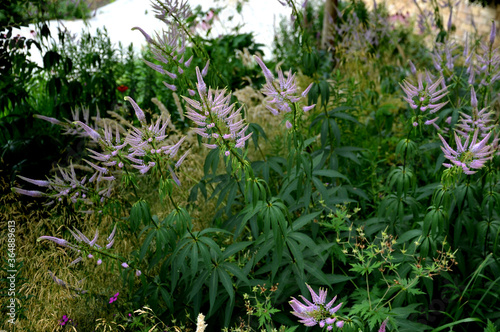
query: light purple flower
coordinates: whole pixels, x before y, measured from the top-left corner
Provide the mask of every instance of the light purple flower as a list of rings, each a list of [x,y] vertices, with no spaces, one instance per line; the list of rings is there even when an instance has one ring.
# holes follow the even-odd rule
[[[267,82],[272,82],[274,81],[274,77],[270,70],[269,70],[260,57],[256,56],[254,56],[254,58],[261,68],[262,69]]]
[[[37,118],[47,121],[53,124],[60,125],[66,125],[66,124],[56,119],[51,117],[47,117],[42,115],[35,114],[34,117]]]
[[[455,167],[460,167],[466,175],[477,173],[473,169],[477,170],[483,167],[488,160],[492,159],[495,152],[495,150],[492,145],[488,145],[488,141],[492,133],[490,132],[479,142],[477,142],[479,130],[477,130],[473,133],[472,140],[470,136],[465,137],[465,142],[462,143],[462,137],[455,132],[454,135],[457,148],[454,151],[451,147],[441,135],[437,134],[443,144],[441,148],[444,153],[445,158],[451,161],[452,164],[447,163],[443,163],[444,166],[448,168]]]
[[[163,84],[169,89],[173,91],[176,91],[177,89],[177,87],[175,85],[166,83],[167,82],[163,81]]]
[[[210,60],[211,59],[207,60],[207,62],[201,73],[204,78],[208,73],[208,70],[210,62]]]
[[[201,102],[184,96],[183,97],[187,104],[186,117],[193,121],[198,127],[192,128],[191,130],[202,137],[211,140],[207,143],[203,143],[206,147],[211,148],[222,147],[226,152],[228,146],[238,148],[244,146],[245,141],[251,137],[251,133],[247,135],[246,132],[249,126],[245,121],[241,114],[241,108],[236,110],[234,104],[230,104],[231,95],[226,95],[226,89],[214,91],[210,87],[208,90],[203,80],[203,76],[196,66],[198,95]]]
[[[125,262],[124,261],[121,265],[122,267],[126,269],[127,268],[130,266]]]
[[[42,197],[46,195],[42,192],[33,190],[27,190],[15,187],[14,186],[11,190],[16,193],[28,196],[35,197]]]
[[[136,116],[141,123],[145,123],[146,121],[145,115],[143,111],[142,110],[132,98],[128,96],[127,95],[124,99],[130,102],[133,107],[135,111]]]
[[[312,83],[307,87],[301,95],[297,95],[297,91],[298,89],[295,80],[295,74],[289,71],[287,79],[281,70],[278,70],[278,83],[274,82],[274,77],[270,71],[258,56],[253,56],[262,69],[267,82],[263,87],[263,92],[264,94],[273,98],[266,107],[270,110],[272,114],[276,115],[280,113],[287,113],[292,111],[291,105],[299,101],[306,96],[312,86]],[[303,111],[306,112],[313,108],[314,105],[303,107]]]
[[[70,243],[66,241],[66,240],[51,236],[42,236],[38,238],[37,241],[43,240],[47,240],[55,242],[56,244],[61,246],[70,248],[74,249],[74,247],[70,245]]]
[[[385,332],[387,323],[388,322],[388,318],[386,318],[381,325],[378,332]]]
[[[142,28],[138,27],[134,27],[130,30],[139,30],[143,35],[148,43],[151,43],[152,41],[152,39]]]
[[[90,137],[95,141],[100,141],[98,140],[102,137],[96,131],[84,123],[80,121],[75,121],[74,124],[76,124],[80,126],[88,135]]]
[[[335,296],[330,302],[326,303],[327,291],[321,288],[320,287],[318,295],[309,285],[306,285],[311,295],[312,302],[301,295],[300,296],[304,303],[301,302],[293,297],[289,303],[293,310],[292,314],[301,319],[298,321],[306,326],[314,326],[318,323],[322,328],[326,325],[330,326],[337,321],[337,325],[341,321],[343,327],[343,321],[335,314],[341,307],[342,303],[332,308],[333,305],[337,297]]]

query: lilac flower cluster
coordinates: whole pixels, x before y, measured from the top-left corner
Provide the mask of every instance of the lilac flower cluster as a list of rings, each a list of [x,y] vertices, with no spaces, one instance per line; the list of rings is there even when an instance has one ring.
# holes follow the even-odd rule
[[[323,289],[319,288],[319,294],[316,294],[310,286],[306,284],[306,285],[310,292],[312,298],[312,302],[300,295],[305,304],[301,303],[300,301],[293,297],[289,303],[293,310],[292,314],[301,319],[298,321],[308,327],[318,325],[322,328],[326,327],[328,331],[332,330],[335,325],[338,328],[342,328],[346,322],[336,314],[342,305],[341,303],[332,308],[333,305],[337,297],[336,296],[329,302],[325,304],[326,301],[327,291]]]
[[[15,187],[11,190],[16,193],[33,197],[48,197],[52,199],[48,205],[68,199],[73,203],[80,201],[89,206],[95,205],[95,200],[101,203],[106,199],[110,197],[113,189],[112,181],[114,180],[114,176],[104,176],[105,171],[93,173],[95,174],[87,179],[87,175],[82,178],[78,178],[73,164],[71,163],[68,170],[59,168],[59,174],[56,173],[53,178],[46,180],[36,180],[20,176],[19,177],[25,181],[40,187],[46,187],[48,191],[44,192],[36,190],[27,190]],[[91,210],[81,212],[88,213],[94,212]]]
[[[350,58],[354,57],[365,61],[369,59],[368,54],[375,52],[375,56],[379,57],[379,45],[384,44],[397,45],[399,42],[399,36],[394,33],[394,22],[399,22],[403,24],[408,23],[404,15],[395,15],[391,17],[382,14],[382,11],[378,10],[376,1],[373,1],[374,9],[368,13],[368,17],[365,22],[362,22],[356,13],[356,11],[352,11],[348,16],[337,8],[338,24],[334,25],[338,36],[342,38],[331,45],[335,45],[336,53],[339,54],[343,53]]]
[[[460,136],[455,132],[454,135],[457,148],[454,151],[442,136],[438,134],[440,139],[443,144],[441,148],[443,150],[445,158],[451,161],[452,164],[446,163],[442,163],[445,167],[450,168],[456,166],[460,167],[466,175],[470,175],[476,173],[475,169],[479,169],[483,167],[488,160],[492,159],[494,154],[497,151],[492,147],[494,146],[487,143],[491,136],[491,132],[487,134],[488,135],[478,142],[478,135],[479,131],[475,130],[471,140],[470,136],[465,137],[465,142],[463,142],[464,137]]]
[[[97,130],[97,125],[101,120],[99,112],[97,114],[92,125],[90,122],[90,114],[88,108],[82,108],[82,117],[80,121],[80,108],[77,108],[71,111],[72,115],[72,120],[65,119],[65,122],[58,120],[54,118],[41,115],[34,115],[35,118],[38,118],[56,125],[63,127],[63,134],[75,136],[80,137],[88,137],[92,135],[88,134],[93,131]],[[85,126],[76,126],[75,123],[81,123]],[[85,127],[88,130],[84,130]]]
[[[466,61],[468,65],[468,72],[471,78],[469,80],[469,84],[473,84],[475,75],[479,78],[480,86],[490,86],[500,79],[500,57],[499,48],[492,48],[496,37],[496,26],[493,20],[488,42],[481,41],[479,48],[482,51],[478,52],[471,52]],[[472,58],[475,54],[476,61]]]
[[[461,117],[458,123],[455,128],[455,131],[461,135],[461,136],[466,137],[472,134],[477,130],[482,138],[486,137],[495,127],[493,118],[494,114],[489,108],[485,107],[479,111],[478,106],[477,96],[474,87],[471,87],[471,97],[472,115],[461,112]]]
[[[274,77],[271,72],[264,63],[258,56],[254,56],[256,61],[262,69],[266,79],[266,83],[263,88],[263,93],[267,96],[274,97],[269,103],[273,106],[267,105],[265,106],[273,115],[277,115],[280,113],[288,113],[292,111],[292,105],[300,101],[301,99],[306,97],[313,84],[312,83],[304,90],[300,96],[296,95],[298,90],[295,79],[295,74],[289,72],[287,79],[281,70],[278,71],[278,80],[277,85],[274,79]],[[315,104],[308,106],[303,106],[302,109],[305,113],[315,107]]]
[[[446,105],[447,102],[438,103],[442,98],[448,94],[447,87],[444,82],[443,76],[440,76],[435,82],[430,73],[426,71],[425,76],[421,72],[417,73],[417,84],[415,85],[407,80],[403,80],[403,84],[399,84],[406,95],[403,99],[408,102],[411,108],[415,111],[415,115],[412,120],[413,126],[417,127],[423,118],[425,125],[433,125],[436,129],[440,129],[436,123],[440,116],[435,116],[431,119],[426,119],[432,116]]]
[[[219,147],[223,150],[226,156],[230,156],[232,148],[240,148],[244,147],[246,141],[250,138],[252,133],[246,134],[249,125],[245,121],[241,116],[241,108],[236,110],[234,104],[230,104],[230,94],[226,95],[226,90],[213,90],[207,87],[203,79],[202,74],[196,66],[198,96],[200,101],[195,100],[185,97],[183,98],[188,103],[186,117],[192,120],[198,127],[191,129],[196,133],[209,141],[203,145],[212,150]]]
[[[436,43],[434,50],[431,54],[432,59],[434,67],[440,74],[442,76],[446,76],[448,83],[452,78],[454,73],[453,68],[454,70],[455,63],[459,55],[457,52],[458,48],[458,44],[454,41],[447,40],[445,43]]]
[[[11,188],[14,192],[35,197],[49,197],[60,202],[66,196],[75,204],[78,200],[88,206],[95,206],[104,203],[106,199],[111,197],[115,184],[116,178],[127,172],[127,165],[138,170],[140,174],[145,174],[152,169],[164,166],[176,183],[181,185],[172,167],[178,168],[188,155],[189,150],[175,161],[180,148],[186,137],[182,137],[176,144],[168,144],[166,130],[169,123],[169,118],[161,117],[155,122],[148,124],[144,113],[131,97],[125,97],[133,106],[137,118],[141,124],[140,128],[132,127],[128,132],[121,126],[114,122],[114,128],[105,122],[102,129],[95,129],[80,121],[75,121],[76,125],[101,148],[100,152],[88,148],[90,155],[94,162],[85,160],[93,174],[92,176],[79,179],[72,163],[69,170],[59,169],[60,174],[49,180],[36,180],[20,177],[24,180],[35,185],[47,188],[47,192],[17,188]],[[88,213],[94,213],[92,209],[81,212]]]
[[[71,249],[81,254],[81,247],[80,243],[85,243],[89,248],[103,249],[97,242],[99,235],[97,228],[94,236],[92,240],[88,238],[81,232],[75,228],[74,231],[68,229],[78,244],[72,244],[67,241],[63,239],[51,236],[42,236],[37,239],[37,241],[46,240],[52,241],[58,245]],[[105,245],[105,249],[111,249],[115,241],[116,224],[107,239],[107,244]],[[83,256],[77,257],[77,259],[70,263],[71,266],[83,260]],[[91,259],[95,257],[91,253],[86,256]],[[96,265],[100,265],[100,258]]]
[[[446,168],[460,167],[465,174],[470,175],[476,173],[476,171],[484,166],[487,161],[492,159],[494,155],[498,150],[498,143],[499,141],[498,134],[493,135],[494,125],[491,116],[494,115],[485,108],[478,112],[478,107],[477,97],[473,86],[471,89],[471,96],[472,116],[461,112],[461,118],[454,131],[454,138],[456,145],[456,149],[452,148],[440,134],[439,137],[443,144],[442,148],[445,157],[452,163],[442,163]]]
[[[171,80],[176,80],[178,76],[184,74],[184,70],[189,67],[193,59],[193,54],[188,59],[185,55],[187,36],[184,23],[192,14],[189,5],[186,0],[164,0],[163,2],[159,1],[153,4],[153,8],[156,14],[155,16],[167,24],[167,28],[161,35],[157,33],[155,38],[151,38],[149,34],[139,27],[134,27],[133,30],[139,30],[150,44],[154,59],[162,64],[157,64],[143,60],[149,67],[160,73],[168,76]],[[173,91],[177,91],[177,86],[173,83],[162,82],[169,89]],[[208,70],[209,59],[201,73],[205,76]],[[189,95],[194,96],[195,90],[188,89]]]

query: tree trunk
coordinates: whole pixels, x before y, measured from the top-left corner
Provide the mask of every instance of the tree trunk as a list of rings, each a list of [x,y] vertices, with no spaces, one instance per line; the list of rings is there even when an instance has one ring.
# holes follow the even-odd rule
[[[337,15],[336,10],[338,4],[338,0],[325,0],[324,14],[322,34],[321,41],[321,46],[326,49],[327,49],[333,46],[333,38],[335,31],[334,26],[336,19]]]

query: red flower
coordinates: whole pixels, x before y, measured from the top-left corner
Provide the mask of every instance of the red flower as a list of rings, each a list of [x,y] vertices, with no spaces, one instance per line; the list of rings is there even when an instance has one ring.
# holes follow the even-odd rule
[[[124,92],[129,89],[128,87],[124,85],[121,85],[117,87],[117,90],[123,93]]]

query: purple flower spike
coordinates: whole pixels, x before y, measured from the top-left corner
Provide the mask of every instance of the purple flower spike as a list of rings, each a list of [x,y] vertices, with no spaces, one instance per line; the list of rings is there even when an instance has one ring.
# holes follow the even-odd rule
[[[266,66],[262,60],[262,59],[255,55],[254,56],[254,57],[256,61],[259,65],[263,71],[265,77],[267,82],[271,82],[274,81],[274,78],[272,74],[268,68]]]
[[[409,61],[410,69],[411,72],[414,76],[417,72],[416,68],[415,66],[411,60]]]
[[[175,85],[166,83],[167,82],[163,81],[163,84],[169,89],[173,91],[176,91],[177,89],[177,87]]]
[[[36,114],[34,117],[37,118],[47,121],[53,124],[60,125],[65,125],[64,123],[54,118],[48,117],[41,115]]]
[[[96,131],[80,121],[76,121],[72,123],[79,125],[83,129],[84,129],[87,134],[95,141],[99,141],[99,140],[101,137]]]
[[[148,43],[152,42],[152,38],[141,28],[139,27],[134,27],[130,30],[139,30],[143,35]]]
[[[200,95],[201,96],[206,94],[207,87],[203,79],[203,76],[198,67],[195,68],[198,82],[197,83],[197,88]]]
[[[379,331],[377,332],[385,332],[388,319],[389,318],[386,318],[381,325]]]
[[[192,55],[184,64],[185,67],[189,67],[192,61],[193,57]]]
[[[473,108],[477,108],[478,104],[476,93],[473,86],[471,88],[471,105]]]
[[[314,103],[313,105],[307,106],[303,106],[302,108],[304,112],[307,112],[312,109],[316,106]]]
[[[302,97],[306,97],[314,83],[311,83],[302,93],[301,95]]]
[[[137,104],[131,97],[126,96],[124,99],[130,102],[133,107],[135,111],[136,116],[141,123],[145,123],[146,121],[145,115],[144,113]]]
[[[35,197],[43,197],[45,194],[43,192],[31,190],[26,190],[19,188],[14,187],[10,189],[16,193],[28,196]]]
[[[201,73],[204,78],[208,73],[208,70],[210,62],[210,60],[207,60],[207,62]]]
[[[37,241],[46,240],[52,241],[61,246],[66,247],[70,247],[70,244],[66,240],[58,238],[51,236],[42,236],[38,238]]]

